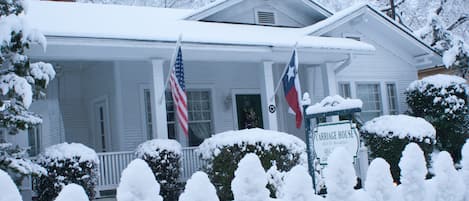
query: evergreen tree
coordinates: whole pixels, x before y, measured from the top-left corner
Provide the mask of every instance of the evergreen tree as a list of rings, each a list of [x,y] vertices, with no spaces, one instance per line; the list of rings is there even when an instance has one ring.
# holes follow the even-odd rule
[[[24,130],[29,128],[34,125],[42,123],[41,117],[27,110],[34,99],[44,97],[46,88],[48,84],[55,76],[55,72],[51,64],[40,62],[32,63],[25,52],[31,45],[35,43],[41,45],[45,50],[46,42],[45,37],[38,31],[29,27],[25,18],[27,3],[25,0],[0,0],[0,127],[7,129],[10,134],[17,134],[19,130]],[[44,173],[44,169],[32,164],[30,160],[24,159],[26,155],[24,149],[17,148],[8,143],[0,142],[0,168],[6,170],[12,174],[16,173],[20,175],[35,174],[39,174]]]

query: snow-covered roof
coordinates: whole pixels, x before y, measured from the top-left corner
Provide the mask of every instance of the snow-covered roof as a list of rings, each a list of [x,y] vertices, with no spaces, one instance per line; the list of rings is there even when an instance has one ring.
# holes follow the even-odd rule
[[[428,122],[424,119],[419,117],[415,117],[404,115],[385,115],[373,119],[365,123],[362,130],[370,134],[375,134],[382,137],[397,137],[401,139],[408,137],[413,139],[422,140],[428,138],[435,139],[436,131],[434,127]],[[429,141],[426,142],[429,143]]]
[[[345,99],[342,97],[338,95],[333,95],[335,96],[329,96],[320,101],[320,102],[313,105],[307,107],[306,112],[307,115],[311,115],[330,112],[335,112],[345,110],[358,108],[362,108],[363,103],[361,100],[357,99]]]
[[[313,25],[306,27],[302,28],[305,33],[313,35],[319,35],[315,33],[321,32],[322,34],[325,30],[329,30],[335,27],[333,26],[343,20],[351,20],[361,15],[354,15],[363,9],[364,10],[371,11],[381,18],[382,18],[389,22],[393,26],[397,28],[416,42],[434,53],[438,54],[436,51],[423,41],[413,34],[413,32],[407,28],[399,24],[372,6],[368,4],[364,3],[360,3],[335,13],[331,16],[326,19],[319,22]]]
[[[376,50],[373,46],[366,43],[342,38],[334,38],[307,36],[297,28],[286,28],[220,23],[190,21],[181,19],[194,11],[188,10],[112,5],[74,3],[41,1],[31,1],[28,14],[29,22],[47,36],[120,39],[141,40],[171,42],[176,41],[179,35],[183,34],[183,42],[203,43],[208,44],[261,46],[278,47],[291,47],[298,41],[298,48],[307,48],[337,50],[358,51],[368,52]]]

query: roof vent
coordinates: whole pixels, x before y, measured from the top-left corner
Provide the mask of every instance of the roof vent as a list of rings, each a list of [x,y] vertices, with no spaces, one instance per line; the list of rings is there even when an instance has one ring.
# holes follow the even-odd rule
[[[258,11],[260,10],[256,11],[257,20],[258,24],[263,24],[274,25],[275,23],[275,13],[271,11]]]

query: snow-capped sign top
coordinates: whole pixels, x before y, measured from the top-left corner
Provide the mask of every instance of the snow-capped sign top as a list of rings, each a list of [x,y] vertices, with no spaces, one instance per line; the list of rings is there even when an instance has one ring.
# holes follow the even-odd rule
[[[256,128],[252,129],[248,129],[235,131],[228,131],[221,133],[215,135],[210,138],[206,139],[199,147],[197,151],[201,155],[203,159],[209,159],[219,154],[221,149],[226,146],[232,146],[236,144],[241,144],[245,143],[252,144],[259,143],[268,150],[268,145],[283,145],[292,153],[297,153],[302,154],[306,151],[306,146],[304,142],[300,139],[295,136],[286,133]]]
[[[47,147],[43,153],[39,157],[39,161],[47,163],[53,160],[63,160],[73,158],[79,158],[79,162],[91,161],[99,165],[99,160],[96,152],[92,149],[82,144],[78,143],[68,143],[64,142],[64,143],[54,145]]]
[[[382,137],[397,137],[402,139],[407,137],[423,141],[427,138],[435,139],[436,135],[436,131],[434,127],[428,122],[424,119],[419,117],[415,117],[404,115],[385,115],[373,119],[365,123],[361,130],[371,134],[375,134]],[[425,141],[426,143],[430,143],[429,141]]]
[[[432,85],[433,87],[440,88],[446,88],[450,86],[455,85],[465,84],[466,80],[461,77],[452,75],[439,74],[431,76],[427,77],[426,77],[420,80],[413,81],[409,86],[407,90],[409,91],[412,90],[417,90],[422,91],[426,89],[428,85]]]
[[[329,96],[320,101],[320,102],[313,105],[312,106],[308,106],[306,110],[306,114],[309,115],[322,113],[331,112],[356,108],[362,108],[363,103],[361,100],[357,99],[348,99],[350,98],[345,99],[338,95],[333,95],[335,96]]]
[[[142,158],[144,154],[150,155],[153,156],[158,157],[160,152],[164,150],[175,153],[175,154],[182,155],[182,148],[180,144],[176,140],[166,139],[154,139],[145,142],[139,145],[136,151],[136,155],[138,158]]]

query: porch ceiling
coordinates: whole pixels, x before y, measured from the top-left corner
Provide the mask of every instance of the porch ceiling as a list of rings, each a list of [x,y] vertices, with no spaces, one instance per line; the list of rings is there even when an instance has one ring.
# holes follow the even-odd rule
[[[47,51],[43,52],[39,46],[33,46],[28,53],[33,59],[52,60],[82,60],[105,61],[133,60],[170,59],[174,48],[175,42],[134,40],[110,39],[86,38],[54,37],[48,37],[48,42]],[[183,48],[183,54],[184,60],[191,61],[219,61],[242,62],[258,62],[267,60],[271,61],[284,63],[289,57],[291,53],[291,47],[275,47],[256,45],[240,45],[200,43],[184,43]],[[371,54],[374,52],[366,51],[356,51],[331,49],[298,48],[300,62],[303,64],[318,64],[326,62],[333,62],[345,59],[349,53],[358,54]]]

